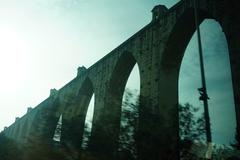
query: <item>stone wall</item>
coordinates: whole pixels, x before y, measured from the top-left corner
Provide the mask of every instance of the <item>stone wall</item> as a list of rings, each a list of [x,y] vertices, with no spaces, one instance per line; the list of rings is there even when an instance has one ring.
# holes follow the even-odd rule
[[[59,90],[52,90],[51,95],[44,101],[14,123],[3,131],[10,138],[22,142],[26,142],[31,137],[36,137],[51,141],[53,136],[57,121],[62,114],[63,116],[62,143],[78,148],[80,147],[86,113],[93,92],[95,96],[95,103],[92,130],[89,147],[93,152],[105,154],[114,157],[118,147],[118,138],[120,123],[121,102],[125,86],[130,73],[135,64],[138,65],[140,73],[140,109],[138,141],[139,155],[142,159],[178,159],[178,79],[180,66],[185,49],[195,30],[194,22],[193,5],[191,0],[183,0],[169,9],[160,5],[153,8],[154,19],[150,23],[93,65],[87,69],[83,67],[79,68],[77,76],[71,81]],[[238,129],[240,128],[240,43],[238,39],[240,37],[239,0],[202,0],[198,2],[199,8],[199,19],[202,21],[207,18],[212,18],[216,20],[220,23],[227,38],[229,48],[230,60],[232,70],[233,88],[236,110]]]

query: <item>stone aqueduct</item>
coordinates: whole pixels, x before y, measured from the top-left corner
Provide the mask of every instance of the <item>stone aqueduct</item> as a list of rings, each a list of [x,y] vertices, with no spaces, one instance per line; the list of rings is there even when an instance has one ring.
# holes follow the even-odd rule
[[[21,142],[26,142],[29,137],[36,137],[51,141],[54,134],[55,127],[60,115],[63,114],[63,121],[61,141],[68,144],[76,147],[80,146],[83,133],[84,123],[89,102],[93,93],[95,96],[95,103],[91,137],[89,146],[92,151],[106,154],[113,157],[119,143],[117,143],[120,124],[120,117],[122,98],[125,86],[129,75],[134,65],[137,63],[140,73],[140,100],[141,104],[139,110],[139,135],[138,140],[139,152],[141,159],[177,159],[178,135],[178,82],[180,66],[183,55],[187,45],[195,31],[193,5],[192,0],[182,0],[169,9],[161,5],[155,6],[153,10],[153,18],[151,22],[127,40],[89,68],[80,67],[76,78],[71,81],[59,90],[52,90],[49,97],[10,126],[3,131],[8,137]],[[199,12],[199,18],[201,22],[205,19],[209,18],[214,19],[220,24],[227,38],[232,76],[233,89],[236,111],[238,133],[240,133],[240,12],[240,0],[198,0]]]

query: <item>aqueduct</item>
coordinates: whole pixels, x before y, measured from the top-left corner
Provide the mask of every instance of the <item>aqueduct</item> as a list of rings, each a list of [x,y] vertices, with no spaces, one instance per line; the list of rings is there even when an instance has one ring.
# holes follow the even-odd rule
[[[21,142],[26,142],[29,137],[37,137],[52,141],[55,128],[60,115],[63,115],[63,124],[61,142],[78,147],[81,143],[81,138],[83,134],[84,123],[89,102],[93,93],[95,97],[94,112],[91,137],[89,146],[92,151],[114,156],[118,146],[118,138],[120,123],[120,117],[122,98],[125,86],[129,75],[134,65],[138,64],[140,75],[140,89],[139,130],[138,144],[139,148],[140,159],[177,159],[178,155],[178,82],[180,66],[185,49],[192,36],[195,31],[193,5],[192,0],[182,0],[169,9],[161,5],[155,6],[152,11],[153,15],[152,21],[147,25],[104,57],[89,68],[79,67],[77,76],[71,81],[59,90],[52,90],[49,97],[22,117],[17,120],[10,126],[5,128],[4,132],[8,137]],[[240,0],[198,0],[199,12],[199,18],[201,22],[205,19],[211,18],[216,20],[220,24],[227,39],[229,52],[237,123],[237,129],[240,134],[240,23]]]

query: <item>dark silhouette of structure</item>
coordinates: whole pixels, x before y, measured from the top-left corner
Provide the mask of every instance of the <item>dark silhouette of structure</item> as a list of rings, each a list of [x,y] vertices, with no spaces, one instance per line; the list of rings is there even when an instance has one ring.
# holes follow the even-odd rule
[[[180,66],[184,52],[195,30],[193,0],[182,0],[169,9],[162,5],[155,6],[152,11],[153,17],[151,22],[126,41],[112,51],[89,68],[80,67],[76,78],[71,81],[59,90],[52,89],[49,97],[33,109],[29,109],[28,113],[17,120],[3,131],[7,137],[14,139],[21,143],[27,143],[29,137],[36,137],[51,141],[60,115],[62,114],[62,129],[61,142],[77,148],[81,146],[81,141],[87,109],[93,92],[95,97],[95,103],[93,120],[89,148],[95,153],[101,153],[114,158],[118,147],[118,139],[120,123],[120,117],[122,98],[125,86],[129,75],[134,65],[137,64],[140,72],[140,103],[139,116],[138,141],[139,159],[178,159],[178,142],[179,138],[178,119],[178,82]],[[240,20],[240,0],[197,0],[199,8],[198,12],[200,22],[208,18],[214,19],[219,22],[226,36],[229,51],[232,79],[237,121],[237,128],[240,132]]]

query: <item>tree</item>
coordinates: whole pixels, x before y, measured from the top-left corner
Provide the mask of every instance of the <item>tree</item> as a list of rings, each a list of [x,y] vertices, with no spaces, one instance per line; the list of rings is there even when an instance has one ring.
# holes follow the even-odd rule
[[[88,123],[85,123],[83,135],[82,140],[81,149],[83,150],[87,150],[88,149],[88,145],[91,134],[91,129]]]
[[[23,160],[21,156],[18,155],[21,155],[21,149],[18,144],[14,141],[8,138],[2,133],[0,133],[0,154],[1,160]]]
[[[197,108],[193,107],[193,105],[187,103],[184,105],[179,104],[179,126],[180,146],[180,159],[196,159],[196,155],[193,154],[189,152],[195,140],[201,141],[202,140],[205,138],[205,122],[203,113],[200,117],[195,116],[197,115],[195,114],[200,110]]]
[[[23,144],[22,152],[24,156],[24,160],[32,160],[30,159],[39,160],[51,160],[58,159],[65,160],[67,159],[69,154],[66,153],[66,149],[65,146],[61,146],[60,144],[56,145],[53,140],[51,141],[50,141],[47,139],[35,137],[30,137],[29,136],[28,141],[24,146]]]
[[[184,106],[180,104],[179,105],[179,129],[180,139],[185,140],[183,139],[194,140],[202,140],[204,139],[205,131],[205,122],[203,114],[199,117],[196,116],[196,113],[200,110],[187,102]]]
[[[135,159],[137,158],[137,154],[136,139],[139,114],[138,110],[139,106],[139,95],[136,95],[133,90],[127,89],[126,89],[124,94],[125,96],[123,99],[121,120],[121,124],[122,126],[120,130],[119,145],[119,150],[122,155],[123,153],[125,157],[123,159],[127,157],[127,159]],[[189,149],[194,140],[200,140],[198,141],[204,140],[205,136],[205,126],[204,115],[196,116],[199,110],[199,109],[188,103],[184,104],[186,105],[179,105],[179,134],[181,141],[181,149]]]
[[[121,124],[119,140],[119,151],[121,159],[136,159],[137,157],[136,137],[137,127],[138,123],[139,111],[138,113],[139,101],[139,95],[133,94],[139,91],[135,91],[128,89],[126,89],[124,95],[122,106],[121,120]]]

